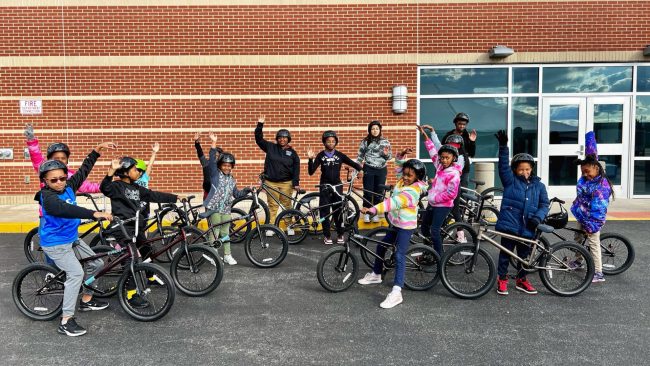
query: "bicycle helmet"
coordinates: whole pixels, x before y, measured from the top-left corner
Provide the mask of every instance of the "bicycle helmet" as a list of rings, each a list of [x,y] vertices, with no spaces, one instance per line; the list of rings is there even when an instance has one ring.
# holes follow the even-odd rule
[[[120,163],[120,168],[117,169],[115,173],[117,175],[120,177],[126,177],[128,172],[132,167],[137,165],[137,161],[130,157],[126,156],[121,158]]]
[[[146,172],[147,168],[147,167],[146,163],[142,160],[140,159],[136,159],[136,168],[142,172]]]
[[[324,132],[322,136],[322,141],[324,145],[326,140],[326,139],[330,137],[333,137],[335,140],[337,145],[338,143],[338,137],[335,131],[331,130],[328,130]]]
[[[445,139],[444,144],[454,144],[459,145],[456,147],[462,147],[464,143],[464,140],[462,136],[455,134],[451,134]]]
[[[470,122],[470,118],[469,117],[466,113],[461,112],[455,115],[453,122],[455,123],[460,120],[464,120],[467,124]]]
[[[46,173],[53,170],[62,169],[67,176],[68,171],[67,166],[61,162],[57,160],[47,160],[39,166],[39,179],[43,180]]]
[[[531,154],[525,153],[520,153],[515,155],[514,155],[511,161],[511,170],[515,170],[519,164],[519,163],[523,162],[527,162],[531,164],[531,168],[534,169],[535,167],[535,163],[534,159]]]
[[[421,161],[417,159],[410,159],[403,163],[402,168],[403,169],[408,168],[413,169],[415,173],[418,180],[425,180],[427,175],[426,174],[426,168],[425,164]]]
[[[219,166],[224,163],[230,163],[234,167],[236,162],[235,158],[233,154],[227,152],[223,152],[219,157],[217,161],[217,166]]]
[[[448,152],[452,154],[454,156],[453,161],[457,161],[458,159],[459,153],[457,148],[451,145],[447,144],[441,146],[438,152],[440,154],[443,152]]]
[[[551,226],[556,229],[561,229],[567,226],[568,220],[568,213],[564,206],[560,204],[560,212],[555,213],[547,215],[545,219],[544,223]]]
[[[48,160],[50,160],[53,154],[57,152],[64,152],[69,159],[70,152],[69,147],[65,144],[61,142],[57,142],[48,146],[46,156]]]
[[[286,137],[288,140],[288,142],[291,142],[291,136],[290,132],[286,129],[281,129],[277,131],[276,136],[276,141],[281,137]]]

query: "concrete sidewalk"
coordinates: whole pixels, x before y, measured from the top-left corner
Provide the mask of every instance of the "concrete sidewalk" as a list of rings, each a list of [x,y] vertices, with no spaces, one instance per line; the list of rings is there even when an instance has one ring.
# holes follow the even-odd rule
[[[35,203],[4,205],[0,205],[0,233],[25,233],[38,225],[38,205]],[[621,220],[650,220],[650,199],[615,199],[610,205],[608,211],[608,220],[612,221]],[[369,229],[386,224],[385,222],[365,224],[360,219],[359,224],[359,229]],[[90,202],[84,202],[85,198],[80,198],[78,202],[82,206],[92,208]],[[570,206],[570,202],[568,199],[565,205],[568,211]],[[104,204],[100,199],[98,204],[101,209]],[[557,204],[552,206],[556,211],[558,208]],[[109,201],[107,199],[106,204],[110,207]]]

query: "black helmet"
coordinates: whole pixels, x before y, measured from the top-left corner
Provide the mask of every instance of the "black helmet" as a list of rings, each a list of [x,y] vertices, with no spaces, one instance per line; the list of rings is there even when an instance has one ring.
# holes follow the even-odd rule
[[[40,165],[39,170],[39,179],[43,179],[46,173],[53,170],[62,169],[66,175],[67,177],[68,170],[66,165],[61,162],[57,160],[47,160]]]
[[[331,130],[328,130],[324,132],[322,136],[322,141],[324,145],[326,140],[326,139],[330,137],[333,137],[335,140],[337,145],[338,143],[338,137],[335,131]]]
[[[464,143],[464,140],[462,136],[455,134],[451,134],[445,139],[444,144],[457,144],[462,147]]]
[[[527,162],[531,164],[531,168],[535,169],[535,163],[534,159],[531,154],[525,153],[520,153],[515,155],[514,155],[511,161],[511,169],[515,170],[517,166],[522,162]]]
[[[416,176],[418,180],[422,180],[426,179],[426,169],[425,164],[421,161],[417,159],[410,159],[403,163],[402,168],[403,169],[408,168],[413,169],[416,174]]]
[[[455,115],[453,122],[455,123],[459,120],[463,120],[467,122],[465,123],[469,123],[470,122],[470,118],[469,117],[466,113],[461,112]]]
[[[374,120],[370,122],[367,128],[368,132],[369,135],[372,127],[372,126],[377,125],[379,127],[380,131],[382,130],[382,126],[380,121],[378,120]]]
[[[277,140],[281,137],[287,137],[289,143],[290,141],[291,143],[291,136],[290,132],[286,129],[281,129],[277,131],[276,136],[276,140]]]
[[[68,158],[70,154],[70,152],[69,148],[66,144],[59,142],[52,144],[48,146],[46,156],[48,160],[51,159],[52,155],[57,152],[64,152]]]
[[[454,157],[453,161],[457,161],[459,154],[458,149],[455,147],[451,145],[446,144],[441,146],[438,152],[439,154],[443,152],[447,152],[451,153]]]
[[[117,175],[120,177],[123,177],[127,175],[127,173],[132,167],[137,165],[137,160],[130,157],[126,156],[120,159],[120,168],[117,169],[115,173]]]
[[[217,166],[219,166],[224,163],[230,163],[234,168],[234,166],[236,162],[235,158],[233,154],[226,152],[222,152],[224,153],[221,153],[217,161]]]
[[[550,214],[546,217],[545,222],[546,224],[551,226],[556,229],[561,229],[565,228],[568,222],[568,214],[566,210],[561,206],[562,207],[561,212]]]

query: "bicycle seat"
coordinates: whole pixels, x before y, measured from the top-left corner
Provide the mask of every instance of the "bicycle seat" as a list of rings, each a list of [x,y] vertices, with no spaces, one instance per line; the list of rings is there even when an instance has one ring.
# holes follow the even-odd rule
[[[479,198],[476,196],[472,194],[467,193],[463,193],[462,196],[464,198],[469,201],[479,202]]]
[[[306,192],[306,190],[304,189],[298,189],[297,192],[299,194],[305,194]]]
[[[468,180],[473,183],[477,186],[480,186],[485,185],[485,181],[481,181],[473,179]]]
[[[215,213],[217,213],[217,210],[210,210],[206,211],[201,213],[200,212],[198,216],[202,219],[208,218],[210,216]]]
[[[542,232],[545,233],[550,233],[554,232],[554,228],[552,226],[543,224],[541,224],[537,226],[537,230]]]

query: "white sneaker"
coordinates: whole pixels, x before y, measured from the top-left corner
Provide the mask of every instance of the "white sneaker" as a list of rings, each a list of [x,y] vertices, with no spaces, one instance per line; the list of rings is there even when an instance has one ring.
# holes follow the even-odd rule
[[[342,235],[337,237],[337,244],[342,245],[346,244],[345,243],[345,237]]]
[[[233,257],[232,255],[225,255],[223,259],[225,263],[229,264],[230,265],[236,265],[237,263],[237,262]]]
[[[363,278],[358,280],[358,283],[362,285],[377,284],[383,283],[382,282],[381,276],[380,274],[376,274],[373,272],[371,272],[366,274]]]
[[[374,223],[379,223],[380,221],[380,219],[378,215],[374,215],[376,216],[373,216],[372,221]]]
[[[368,214],[364,214],[364,223],[370,223],[370,215]]]
[[[288,228],[286,232],[287,236],[294,236],[295,234],[295,233],[294,229],[290,228]]]
[[[265,233],[266,236],[269,237],[273,237],[275,233],[273,233],[275,232],[271,230],[267,230]]]
[[[457,231],[457,239],[459,243],[467,243],[467,239],[466,239],[464,231]]]
[[[388,309],[392,308],[399,304],[403,303],[403,298],[401,292],[402,291],[391,291],[387,296],[386,298],[380,305],[381,308]]]

